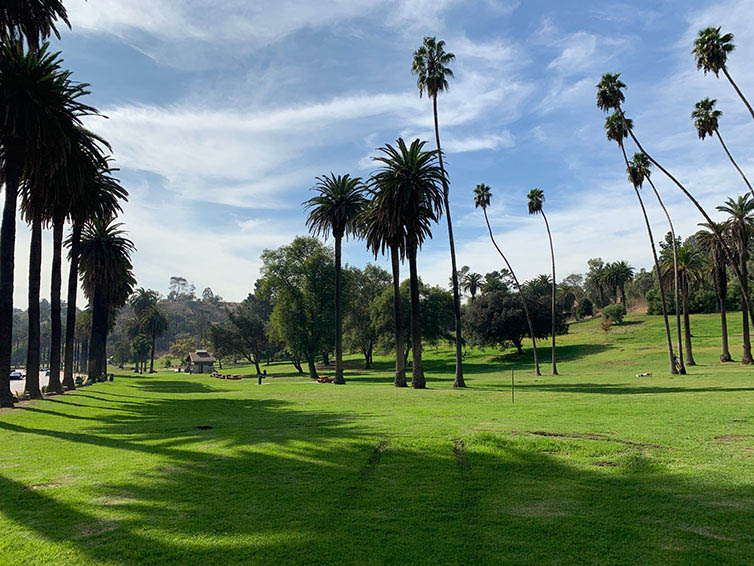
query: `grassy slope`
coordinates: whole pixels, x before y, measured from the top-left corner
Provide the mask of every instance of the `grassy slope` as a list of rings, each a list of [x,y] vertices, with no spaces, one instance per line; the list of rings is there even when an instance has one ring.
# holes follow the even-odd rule
[[[226,381],[164,373],[149,377],[117,377],[116,381],[0,413],[0,564],[128,564],[335,563],[695,564],[754,563],[754,368],[718,364],[717,316],[694,316],[696,366],[685,378],[667,376],[660,317],[632,316],[606,340],[596,321],[574,324],[561,342],[561,376],[535,378],[518,358],[473,350],[465,360],[469,390],[452,391],[452,351],[427,351],[428,391],[397,390],[391,386],[388,359],[378,360],[376,371],[364,372],[353,357],[346,387],[314,384],[289,372],[291,366],[272,366],[268,385],[258,386],[256,380]],[[511,403],[510,368],[516,367],[516,403]],[[740,332],[740,316],[733,315],[731,332]],[[735,358],[740,354],[738,336],[732,337]],[[641,371],[653,371],[652,378],[634,378]]]

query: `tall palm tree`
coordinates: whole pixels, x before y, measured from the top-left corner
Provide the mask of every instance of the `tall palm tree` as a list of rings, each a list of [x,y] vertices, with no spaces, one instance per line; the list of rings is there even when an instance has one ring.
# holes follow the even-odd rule
[[[426,89],[428,97],[432,100],[435,135],[438,159],[440,168],[443,174],[443,194],[444,208],[447,220],[452,272],[452,282],[454,302],[456,362],[454,387],[465,387],[462,364],[462,351],[461,304],[452,221],[449,200],[449,182],[445,171],[439,133],[437,98],[439,93],[448,89],[448,78],[453,78],[453,72],[448,65],[455,59],[455,54],[445,51],[445,42],[429,36],[424,38],[423,43],[413,54],[412,73],[417,75],[417,85],[421,97]]]
[[[694,196],[687,190],[685,186],[646,151],[634,133],[633,128],[629,125],[626,130],[638,148],[648,159],[656,167],[677,186],[699,211],[705,219],[707,225],[712,229],[726,256],[726,260],[731,266],[742,288],[747,285],[746,280],[738,264],[735,260],[735,255],[727,243],[725,238],[709,215]],[[597,106],[604,110],[614,109],[624,121],[628,120],[625,116],[621,107],[625,97],[622,91],[626,86],[620,79],[620,74],[605,73],[597,86]],[[744,294],[742,299],[751,320],[754,321],[754,305],[748,296]]]
[[[151,343],[150,364],[149,373],[154,373],[154,362],[156,339],[167,331],[168,327],[168,320],[156,304],[151,304],[142,311],[138,321],[141,330],[145,335],[149,337]]]
[[[419,310],[419,281],[416,263],[418,250],[426,238],[431,238],[431,225],[439,220],[443,207],[443,185],[446,175],[438,163],[439,151],[423,151],[426,142],[416,139],[408,147],[400,137],[393,148],[389,143],[378,149],[382,153],[374,160],[382,164],[373,176],[373,182],[381,189],[374,195],[375,205],[385,216],[385,221],[391,228],[390,232],[397,232],[403,227],[406,239],[406,254],[409,262],[410,278],[411,312],[412,388],[426,388],[422,359],[422,343]]]
[[[721,331],[722,351],[720,357],[720,362],[729,362],[733,360],[729,350],[726,309],[727,288],[728,282],[725,255],[713,232],[704,224],[700,224],[704,229],[697,232],[695,238],[702,253],[706,255],[714,281],[721,319]],[[718,231],[725,232],[725,225],[718,224]]]
[[[49,53],[47,43],[37,50],[26,51],[20,42],[2,45],[0,57],[0,148],[4,157],[5,201],[0,229],[0,406],[13,406],[13,398],[10,391],[9,379],[12,338],[16,208],[20,181],[23,175],[47,168],[53,169],[60,163],[66,150],[69,131],[79,125],[82,114],[95,113],[93,109],[78,100],[87,93],[85,84],[72,83],[69,72],[60,69],[61,61],[56,53]],[[40,148],[45,148],[44,159],[40,158]],[[57,149],[56,154],[51,154],[52,149]]]
[[[71,231],[64,244],[68,247],[69,271],[67,289],[67,306],[63,387],[68,390],[75,389],[75,383],[73,378],[76,323],[76,307],[77,303],[79,250],[83,226],[92,219],[113,217],[122,210],[120,202],[127,200],[128,192],[120,186],[119,181],[112,176],[113,170],[108,163],[95,171],[88,171],[82,182],[82,190],[72,192],[70,208]]]
[[[704,74],[711,72],[719,79],[719,72],[722,71],[746,106],[754,119],[754,110],[730,75],[727,69],[727,56],[736,48],[732,42],[734,38],[732,32],[721,35],[719,26],[705,28],[699,31],[692,52],[695,56],[697,68],[703,70]]]
[[[31,47],[37,47],[40,39],[45,39],[54,34],[59,40],[60,36],[55,23],[60,20],[70,27],[66,10],[61,0],[38,0],[28,1],[12,0],[0,3],[0,41],[4,44],[21,41],[25,38]]]
[[[527,194],[528,202],[528,211],[530,215],[541,214],[545,224],[549,240],[551,255],[552,273],[551,296],[551,323],[552,343],[551,347],[552,351],[552,375],[558,375],[556,364],[556,279],[554,249],[548,220],[543,209],[543,204],[545,200],[544,192],[540,189],[534,188]]]
[[[696,365],[693,358],[688,298],[690,287],[694,282],[700,280],[704,271],[704,259],[700,250],[687,243],[677,247],[677,257],[683,314],[685,351],[686,351],[686,365],[691,366]],[[671,252],[666,248],[663,258],[662,266],[667,277],[674,268],[674,259]]]
[[[392,269],[395,343],[396,361],[394,383],[395,387],[407,387],[405,366],[406,360],[404,354],[403,321],[401,311],[400,282],[400,263],[405,257],[405,229],[402,225],[393,222],[390,211],[378,208],[378,204],[385,204],[387,200],[378,198],[379,193],[384,189],[372,181],[370,189],[372,200],[368,202],[363,215],[362,228],[367,247],[376,257],[380,253],[390,252]],[[384,188],[389,191],[389,186]]]
[[[678,370],[674,355],[670,327],[667,312],[667,308],[663,285],[662,284],[660,266],[650,222],[637,184],[631,169],[624,146],[624,139],[628,137],[628,133],[633,125],[630,119],[626,119],[616,110],[615,112],[606,118],[605,127],[607,139],[617,143],[621,151],[629,178],[640,206],[647,231],[657,274],[667,341],[668,352],[671,374],[677,374]]]
[[[463,276],[462,283],[462,287],[465,292],[469,292],[471,297],[472,302],[474,300],[477,292],[483,286],[484,282],[484,278],[481,274],[474,272],[468,272]]]
[[[482,207],[490,238],[494,246],[504,261],[517,288],[527,322],[532,343],[536,376],[540,376],[541,374],[539,366],[536,345],[536,340],[532,322],[525,296],[521,286],[507,258],[503,253],[495,240],[487,214],[487,209],[490,204],[492,195],[491,188],[487,185],[482,183],[477,185],[474,190],[474,200],[476,209]]]
[[[625,285],[633,279],[634,273],[634,268],[628,264],[625,260],[620,260],[612,264],[613,278],[618,292],[619,292],[621,304],[627,307],[627,300],[625,290]]]
[[[729,197],[724,205],[716,207],[718,211],[728,214],[729,218],[725,222],[725,226],[732,239],[736,242],[738,251],[737,258],[744,278],[741,289],[743,297],[749,297],[748,274],[748,250],[754,229],[754,202],[747,193],[734,199]],[[752,358],[749,323],[745,310],[743,316],[743,345],[742,364],[749,364],[753,362]]]
[[[719,131],[719,119],[722,115],[722,111],[715,109],[716,99],[711,99],[707,97],[696,103],[694,109],[691,114],[691,117],[694,121],[694,125],[697,131],[699,138],[703,140],[707,136],[714,137],[715,133],[726,154],[733,165],[740,174],[752,195],[754,195],[754,190],[748,179],[732,156],[725,143]]]
[[[638,152],[634,154],[629,166],[629,170],[634,182],[641,188],[645,180],[649,183],[663,211],[669,226],[672,241],[673,265],[673,271],[674,275],[673,280],[677,341],[678,347],[678,369],[680,374],[685,375],[686,371],[684,361],[684,356],[681,323],[681,311],[680,288],[679,274],[677,262],[677,240],[672,220],[666,207],[651,177],[651,163],[648,158],[644,153]]]
[[[359,222],[366,204],[364,183],[360,177],[352,177],[348,174],[336,176],[331,172],[329,176],[318,177],[314,189],[318,194],[304,203],[309,212],[306,223],[311,233],[326,237],[332,232],[335,242],[335,272],[336,356],[334,384],[344,384],[342,353],[342,250],[342,238],[359,234]]]
[[[113,319],[114,312],[125,303],[131,294],[135,283],[130,256],[135,249],[134,245],[126,236],[120,224],[104,219],[96,219],[83,226],[80,247],[79,262],[82,278],[83,289],[92,306],[92,323],[89,347],[89,365],[88,370],[89,380],[96,381],[102,379],[106,371],[106,342],[109,326]]]

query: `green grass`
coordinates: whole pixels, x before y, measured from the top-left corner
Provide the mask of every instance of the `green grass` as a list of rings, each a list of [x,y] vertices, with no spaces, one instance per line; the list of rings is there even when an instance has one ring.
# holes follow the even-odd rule
[[[631,316],[606,339],[595,320],[571,325],[571,333],[561,339],[561,376],[535,378],[523,359],[491,351],[470,350],[465,364],[469,390],[452,390],[452,351],[427,349],[428,391],[392,388],[389,359],[379,358],[374,371],[363,371],[358,357],[349,358],[346,386],[314,384],[287,365],[271,365],[266,384],[169,373],[148,376],[118,375],[117,380],[0,413],[0,563],[5,564],[369,564],[745,564],[754,562],[754,368],[718,363],[718,317],[694,316],[696,366],[687,377],[667,375],[660,317]],[[732,333],[740,333],[740,314],[730,316]],[[740,336],[732,335],[733,356],[740,357]],[[511,402],[511,368],[516,376],[515,404]],[[652,378],[633,377],[650,370]],[[230,370],[248,374],[248,366]]]

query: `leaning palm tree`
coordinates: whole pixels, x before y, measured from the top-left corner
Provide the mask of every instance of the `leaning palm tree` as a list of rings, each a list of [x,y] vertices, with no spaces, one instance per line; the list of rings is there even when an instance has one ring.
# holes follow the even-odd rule
[[[492,243],[504,261],[517,289],[523,308],[532,342],[535,371],[537,376],[541,376],[538,360],[536,345],[536,340],[533,326],[526,299],[522,288],[507,258],[503,253],[495,240],[487,214],[487,209],[490,204],[492,195],[490,187],[485,184],[478,184],[474,190],[474,200],[476,208],[482,208]]]
[[[720,34],[721,27],[708,27],[699,31],[692,52],[695,56],[697,68],[703,70],[704,74],[711,72],[719,79],[719,72],[722,71],[746,106],[754,119],[754,110],[730,75],[727,68],[727,56],[736,48],[732,42],[734,38],[733,33]]]
[[[527,194],[528,202],[528,211],[530,215],[541,214],[545,224],[548,236],[551,254],[552,273],[551,296],[551,323],[552,343],[551,347],[552,369],[552,375],[558,375],[556,364],[556,279],[554,249],[549,224],[543,208],[543,204],[545,200],[544,192],[540,189],[534,188]]]
[[[629,134],[638,148],[649,160],[656,167],[677,186],[680,191],[691,201],[704,218],[707,224],[713,231],[725,254],[726,260],[733,269],[737,279],[743,288],[746,284],[746,280],[738,264],[734,259],[734,253],[728,245],[724,236],[718,229],[709,215],[694,196],[689,192],[683,184],[648,153],[639,141],[629,123],[627,129]],[[620,79],[620,74],[605,73],[597,86],[597,106],[604,110],[614,109],[624,122],[628,121],[623,112],[621,106],[625,99],[623,89],[627,87]],[[746,310],[754,322],[754,303],[745,293],[742,297]]]
[[[621,151],[629,178],[640,206],[650,242],[651,249],[657,275],[663,315],[666,333],[668,352],[671,374],[678,374],[673,348],[664,289],[662,284],[660,266],[650,222],[638,186],[627,157],[624,145],[624,140],[627,136],[632,124],[630,119],[625,119],[616,111],[606,118],[605,125],[606,136],[608,140],[615,141],[618,145]]]
[[[695,104],[695,107],[690,116],[694,121],[694,125],[697,131],[699,138],[703,140],[707,136],[713,137],[716,135],[730,161],[742,177],[750,192],[754,197],[754,190],[748,179],[732,156],[725,143],[719,131],[719,119],[722,115],[722,111],[715,109],[716,99],[705,98]]]
[[[729,197],[724,205],[718,206],[716,210],[730,215],[725,223],[725,227],[737,246],[737,257],[744,279],[741,290],[743,297],[749,297],[748,272],[748,251],[754,230],[754,201],[746,194],[734,199]],[[749,364],[753,362],[752,358],[749,323],[745,310],[743,316],[743,345],[742,364]]]
[[[698,231],[695,235],[696,241],[702,253],[706,256],[712,276],[718,301],[718,305],[721,318],[721,340],[722,351],[720,357],[720,362],[729,362],[733,360],[729,350],[726,309],[727,287],[728,283],[727,268],[724,252],[711,229],[704,224],[699,225],[706,229]],[[723,224],[718,224],[717,231],[725,232],[726,228]]]
[[[374,195],[375,206],[384,216],[384,221],[393,234],[405,229],[406,249],[410,273],[412,370],[412,388],[426,388],[422,359],[422,344],[419,307],[419,280],[416,263],[418,250],[426,238],[431,238],[431,225],[439,220],[443,207],[443,186],[446,175],[438,163],[439,151],[424,151],[426,143],[416,138],[408,147],[400,137],[393,148],[389,143],[378,149],[382,154],[374,158],[382,166],[372,175],[373,183],[381,189]]]
[[[472,301],[474,300],[477,292],[484,284],[484,278],[481,274],[474,272],[468,272],[464,274],[462,281],[462,287],[464,291],[469,293]]]
[[[361,178],[348,175],[336,176],[331,172],[329,176],[318,177],[314,189],[318,194],[302,204],[310,211],[306,222],[309,229],[313,234],[327,237],[331,232],[335,241],[335,292],[336,344],[335,349],[336,357],[334,383],[344,384],[342,353],[342,260],[342,239],[350,235],[357,236],[359,232],[359,221],[367,202],[364,196],[365,188]]]
[[[91,220],[98,218],[112,218],[121,211],[121,201],[126,201],[128,193],[111,174],[115,171],[107,163],[96,171],[87,171],[82,182],[81,190],[73,192],[70,207],[71,231],[64,244],[70,249],[68,253],[69,267],[67,293],[67,304],[64,367],[63,388],[69,390],[76,388],[73,377],[76,322],[76,306],[77,302],[79,250],[83,226]]]
[[[150,304],[144,308],[139,317],[138,323],[142,333],[149,337],[151,349],[150,354],[150,366],[149,373],[154,373],[154,362],[156,339],[167,331],[168,327],[168,320],[156,304]]]
[[[49,53],[46,43],[38,50],[25,51],[20,41],[2,45],[0,56],[0,151],[4,158],[5,201],[0,229],[0,406],[13,406],[9,382],[12,335],[16,208],[21,177],[46,168],[53,170],[60,164],[67,149],[67,135],[62,135],[80,124],[81,115],[95,113],[93,109],[78,100],[87,93],[85,84],[72,83],[69,72],[60,69],[61,61],[56,53]],[[39,158],[41,152],[45,158]]]
[[[676,328],[678,349],[678,369],[680,374],[685,375],[686,371],[684,363],[684,356],[681,323],[681,309],[679,273],[677,263],[677,241],[673,223],[666,207],[651,177],[651,163],[645,154],[638,152],[634,154],[629,166],[630,174],[637,185],[641,189],[645,180],[649,183],[663,211],[669,226],[672,242],[672,248],[674,263],[673,271],[674,275],[673,280],[675,307]]]
[[[439,133],[439,127],[437,105],[437,98],[439,93],[448,89],[448,79],[454,77],[453,72],[448,66],[455,58],[455,54],[445,51],[445,42],[429,36],[424,38],[422,45],[414,52],[411,70],[413,74],[417,75],[417,85],[421,97],[426,89],[428,97],[432,100],[435,135],[438,159],[440,168],[443,174],[443,190],[444,208],[447,220],[452,272],[452,282],[454,302],[456,362],[454,387],[465,387],[462,364],[461,302],[459,288],[459,281],[449,199],[449,182],[445,171]]]
[[[106,371],[106,354],[105,349],[107,336],[114,312],[126,302],[135,284],[130,257],[135,248],[122,229],[120,224],[103,219],[96,219],[84,226],[80,242],[79,265],[81,272],[83,289],[92,306],[92,322],[89,349],[88,379],[93,382],[102,379]]]
[[[20,42],[25,38],[30,47],[37,47],[41,38],[45,39],[54,34],[60,40],[60,36],[55,23],[60,20],[70,27],[66,10],[61,0],[37,0],[29,1],[11,0],[0,3],[0,42],[7,44],[13,42]]]
[[[400,291],[400,263],[405,257],[405,228],[401,225],[394,223],[390,212],[378,208],[377,204],[387,202],[377,197],[383,189],[372,181],[370,189],[373,198],[368,203],[363,214],[361,229],[365,239],[367,247],[376,257],[380,253],[384,254],[388,249],[391,257],[392,277],[393,284],[395,347],[396,357],[394,383],[395,387],[406,387],[405,364],[403,326]]]

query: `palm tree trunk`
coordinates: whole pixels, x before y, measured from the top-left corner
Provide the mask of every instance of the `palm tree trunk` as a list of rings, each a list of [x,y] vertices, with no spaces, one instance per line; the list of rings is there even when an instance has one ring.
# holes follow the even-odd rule
[[[742,238],[739,242],[739,253],[741,265],[741,269],[744,279],[744,285],[742,285],[742,296],[749,297],[747,259],[748,261],[747,243]],[[743,316],[743,352],[741,364],[752,364],[751,340],[750,342],[749,321],[744,311]]]
[[[684,335],[686,350],[686,365],[693,366],[696,364],[693,358],[691,338],[690,320],[688,302],[688,275],[685,271],[682,277],[683,305]]]
[[[50,355],[50,375],[48,387],[48,392],[64,393],[60,378],[61,368],[61,338],[62,334],[61,315],[61,291],[62,281],[61,277],[62,247],[64,220],[57,218],[53,220],[53,254],[51,280],[51,292],[50,296],[51,314]]]
[[[407,250],[408,254],[410,273],[410,293],[411,315],[412,369],[412,387],[415,389],[422,389],[426,388],[426,381],[423,368],[422,357],[422,343],[420,321],[420,304],[418,278],[416,261],[417,251],[417,242],[410,242]]]
[[[682,342],[681,319],[679,291],[679,274],[677,252],[677,242],[673,224],[668,211],[659,193],[651,179],[652,178],[646,177],[667,219],[672,239],[673,262],[674,270],[674,286],[675,312],[677,336],[678,348],[678,372],[684,376],[686,372],[684,362],[684,355]]]
[[[75,221],[72,228],[70,254],[70,261],[68,281],[67,298],[66,330],[65,341],[64,370],[63,386],[65,390],[71,390],[75,389],[75,383],[73,378],[74,368],[75,333],[76,318],[77,314],[76,309],[78,285],[78,260],[81,232],[81,225]]]
[[[156,334],[152,334],[150,359],[150,365],[149,374],[154,373],[154,364],[155,350],[156,338]]]
[[[732,156],[723,140],[720,133],[718,129],[715,129],[715,132],[723,148],[729,159],[733,165],[742,177],[750,192],[754,197],[754,190],[751,185],[748,179],[737,163]]]
[[[670,368],[671,374],[677,374],[678,372],[675,361],[670,328],[667,312],[667,306],[662,281],[661,271],[651,227],[641,195],[636,184],[632,183],[634,189],[641,208],[651,246],[658,282],[661,299],[661,303],[666,333]],[[629,164],[623,143],[619,143],[627,170],[630,168]]]
[[[731,84],[746,106],[753,118],[754,118],[754,110],[739,88],[732,78],[728,72],[727,67],[723,66],[722,68],[723,72],[728,79]]]
[[[88,380],[92,382],[96,382],[100,380],[105,369],[105,362],[104,358],[105,350],[105,342],[107,334],[108,316],[108,306],[100,284],[95,289],[92,301],[92,321],[88,353]]]
[[[519,294],[520,299],[523,307],[529,330],[530,336],[532,341],[534,362],[535,366],[535,372],[537,376],[541,376],[538,360],[536,345],[536,341],[533,326],[524,294],[517,278],[509,262],[495,241],[488,218],[485,207],[483,210],[490,237],[493,244],[504,261],[513,279]]]
[[[726,309],[727,283],[725,279],[724,269],[720,270],[716,268],[718,272],[718,277],[715,278],[718,280],[718,294],[720,307],[721,323],[722,347],[722,352],[720,356],[721,362],[729,362],[733,360],[729,350]],[[719,276],[721,271],[722,271],[723,276]]]
[[[343,374],[342,329],[342,284],[341,273],[342,251],[342,236],[335,235],[335,317],[336,318],[335,367],[334,384],[346,384]]]
[[[28,308],[28,337],[25,391],[33,399],[39,399],[43,398],[40,388],[39,381],[40,357],[40,296],[42,252],[42,222],[35,218],[32,222],[32,229],[30,249],[29,271]]]
[[[5,201],[3,210],[2,223],[0,227],[0,408],[13,407],[15,400],[10,389],[10,373],[12,352],[13,302],[15,240],[17,194],[21,170],[20,161],[15,151],[11,153],[6,150],[5,161]]]
[[[401,310],[400,287],[400,274],[399,252],[397,246],[391,246],[391,257],[394,295],[394,313],[396,365],[394,383],[395,387],[407,387],[405,368],[405,363],[403,335],[403,323]]]
[[[552,375],[558,375],[556,364],[556,276],[554,250],[549,223],[543,210],[542,209],[542,214],[547,230],[551,253],[552,271],[551,304],[551,315],[552,351],[551,356],[552,366]]]
[[[746,286],[746,282],[737,263],[735,262],[734,257],[729,249],[725,240],[713,221],[696,199],[691,194],[677,179],[649,154],[646,152],[634,134],[632,129],[627,128],[630,136],[641,152],[677,186],[695,206],[703,216],[715,235],[723,250],[726,257],[726,262],[732,266],[742,289]],[[744,294],[743,299],[751,320],[754,321],[754,309],[748,296]],[[625,118],[621,109],[619,111],[625,123]]]
[[[437,96],[433,96],[433,109],[436,144],[438,152],[439,164],[444,177],[443,185],[444,193],[444,204],[447,220],[452,272],[452,280],[454,305],[456,360],[454,388],[461,388],[466,387],[465,381],[463,376],[462,359],[462,343],[461,310],[460,297],[455,249],[450,207],[449,200],[449,187],[445,172],[443,159],[440,142],[437,106]]]

